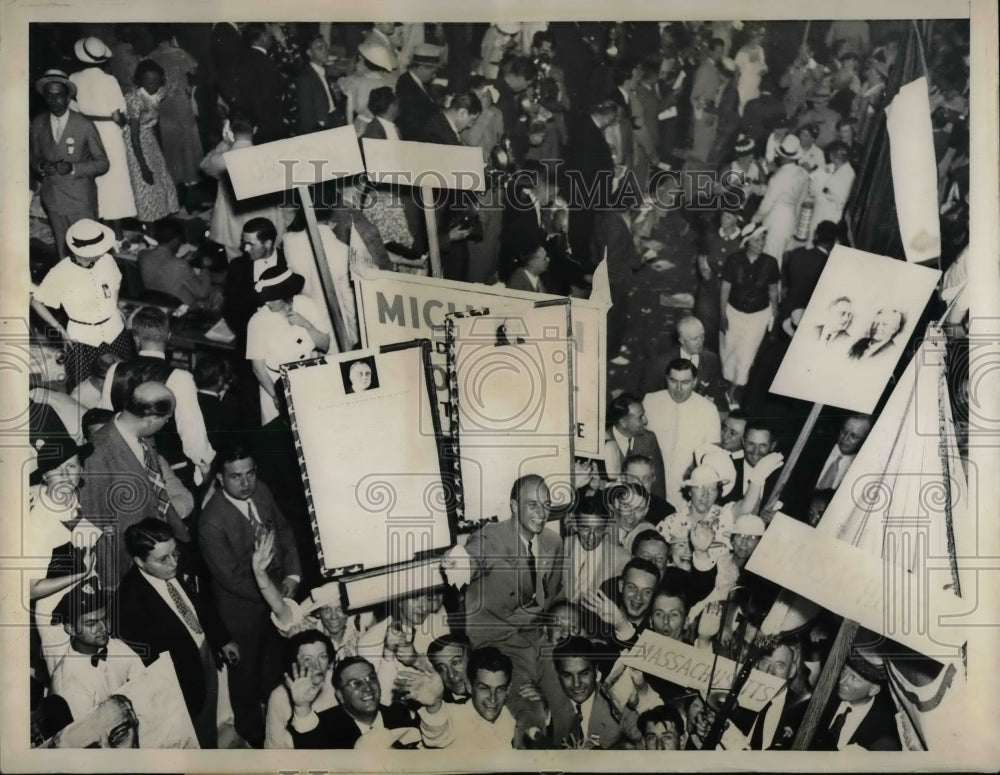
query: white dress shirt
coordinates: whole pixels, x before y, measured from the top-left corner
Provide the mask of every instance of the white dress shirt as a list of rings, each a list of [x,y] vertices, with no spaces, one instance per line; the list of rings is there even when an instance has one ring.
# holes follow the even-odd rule
[[[309,65],[319,77],[323,86],[326,95],[328,99],[328,112],[333,112],[335,106],[326,76],[326,71],[324,67],[310,60]]]
[[[874,702],[874,697],[870,697],[864,702],[853,704],[843,700],[831,720],[831,724],[847,707],[851,707],[851,711],[846,717],[837,742],[838,751],[847,748],[849,741],[867,715]]]
[[[185,620],[169,593],[166,581],[150,575],[139,567],[139,571],[168,606],[177,616],[185,626],[194,641],[196,646],[200,649],[206,638],[203,625],[201,634],[194,631]],[[184,601],[197,619],[197,611],[191,600],[186,593],[182,585],[176,579],[172,581],[172,585],[177,591],[183,602]]]
[[[110,638],[107,647],[107,657],[94,666],[89,655],[81,654],[70,647],[52,671],[51,685],[52,693],[59,695],[66,701],[74,719],[81,719],[126,683],[145,672],[145,668],[139,656],[121,640]]]
[[[718,411],[712,401],[696,393],[692,393],[688,399],[680,404],[676,403],[666,389],[648,394],[643,402],[649,422],[649,428],[656,436],[664,461],[667,500],[677,508],[683,501],[680,491],[686,469],[692,464],[695,449],[705,443],[719,444],[721,439],[721,425]]]
[[[399,140],[400,138],[397,128],[395,124],[381,117],[374,117],[382,126],[385,132],[387,140]]]
[[[69,115],[69,110],[67,109],[62,116],[57,116],[53,114],[50,114],[50,123],[54,141],[59,143],[68,121]]]
[[[845,456],[840,453],[839,448],[835,445],[828,456],[821,470],[820,476],[817,480],[817,485],[824,479],[830,466],[836,464],[836,472],[833,479],[832,489],[838,488],[842,482],[856,455]]]

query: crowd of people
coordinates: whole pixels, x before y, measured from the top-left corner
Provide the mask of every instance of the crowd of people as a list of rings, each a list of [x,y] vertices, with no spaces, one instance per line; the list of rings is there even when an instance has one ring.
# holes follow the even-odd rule
[[[44,558],[44,577],[30,579],[33,744],[72,745],[62,730],[100,708],[129,702],[117,690],[168,651],[201,748],[699,749],[716,745],[717,696],[650,676],[617,660],[648,631],[714,655],[744,660],[779,588],[744,568],[778,510],[815,527],[878,417],[827,411],[780,491],[777,483],[802,420],[800,406],[767,391],[834,246],[850,240],[845,220],[909,23],[853,21],[803,25],[718,21],[701,23],[209,24],[39,25],[32,44],[33,90],[45,103],[30,126],[32,184],[47,219],[49,252],[32,292],[31,444],[38,453],[24,522],[26,555]],[[360,266],[426,275],[434,243],[445,279],[608,301],[609,400],[604,455],[575,461],[576,498],[554,506],[546,480],[529,474],[512,483],[508,512],[472,531],[441,558],[440,576],[366,610],[347,610],[340,584],[321,575],[281,379],[282,365],[356,347],[360,339],[350,274]],[[226,151],[346,125],[361,137],[480,147],[490,175],[485,192],[452,192],[435,204],[438,234],[429,236],[419,200],[406,186],[375,185],[362,175],[315,187],[315,211],[340,310],[328,310],[300,205],[286,196],[237,201],[227,177]],[[925,41],[943,224],[942,267],[957,275],[968,236],[968,25],[940,22]],[[726,722],[746,750],[791,748],[840,621],[823,612],[768,640],[755,665],[785,685],[759,713],[737,708]],[[814,749],[900,750],[883,657],[858,636],[816,728]],[[202,352],[188,370],[170,359],[171,310],[181,306],[222,317],[236,338],[233,358]],[[142,284],[174,303],[142,303],[126,322],[117,252],[137,232]],[[208,238],[186,252],[191,220],[201,215]],[[642,294],[653,284],[671,302],[650,310]],[[958,348],[965,333],[961,316],[948,331]],[[136,736],[121,735],[100,745],[136,746]]]

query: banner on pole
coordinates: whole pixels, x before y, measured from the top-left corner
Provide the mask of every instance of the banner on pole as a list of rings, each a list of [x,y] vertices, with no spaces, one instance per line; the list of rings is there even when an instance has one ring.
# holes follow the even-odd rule
[[[355,131],[351,125],[225,152],[224,157],[236,198],[240,200],[287,190],[298,186],[315,184],[358,174],[365,171]]]

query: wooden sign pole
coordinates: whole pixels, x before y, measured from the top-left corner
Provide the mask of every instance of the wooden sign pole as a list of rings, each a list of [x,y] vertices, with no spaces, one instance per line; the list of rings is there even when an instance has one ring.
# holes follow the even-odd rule
[[[842,669],[859,628],[858,622],[845,618],[842,623],[819,678],[802,722],[790,750],[807,750],[816,732],[820,718],[837,683]]]
[[[339,351],[344,352],[350,349],[349,343],[350,339],[336,295],[334,284],[318,227],[318,223],[313,206],[311,194],[307,185],[297,185],[296,188],[300,196],[306,220],[307,228],[327,304],[334,325]]]
[[[786,485],[812,431],[824,406],[822,403],[814,403],[788,457],[783,466],[775,487],[764,508],[759,511],[769,514],[779,500],[782,490]]]
[[[436,212],[434,206],[434,189],[430,186],[420,186],[420,192],[428,238],[432,276],[438,278],[443,277],[442,271],[440,249],[437,230]]]

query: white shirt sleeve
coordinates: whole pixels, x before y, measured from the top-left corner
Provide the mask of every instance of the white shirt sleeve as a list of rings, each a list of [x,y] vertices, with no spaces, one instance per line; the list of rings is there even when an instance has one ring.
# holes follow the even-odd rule
[[[196,465],[203,468],[210,464],[216,455],[208,439],[203,416],[198,400],[196,387],[191,373],[182,369],[174,369],[167,381],[167,386],[175,396],[176,404],[174,415],[184,454]]]

